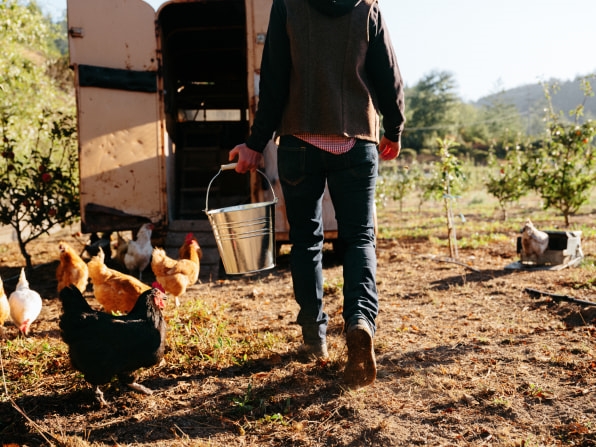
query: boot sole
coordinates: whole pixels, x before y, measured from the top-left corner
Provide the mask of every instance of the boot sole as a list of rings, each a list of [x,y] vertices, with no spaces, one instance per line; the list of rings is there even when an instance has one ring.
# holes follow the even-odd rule
[[[360,388],[371,384],[375,381],[377,371],[372,338],[368,331],[363,328],[357,327],[352,329],[346,334],[346,339],[348,350],[348,359],[344,373],[344,382],[351,388]]]

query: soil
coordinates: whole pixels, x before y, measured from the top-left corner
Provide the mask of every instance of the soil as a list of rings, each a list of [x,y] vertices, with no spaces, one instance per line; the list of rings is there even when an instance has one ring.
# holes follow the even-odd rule
[[[444,248],[432,248],[428,240],[378,240],[378,281],[380,309],[375,346],[379,377],[373,385],[357,390],[346,389],[341,379],[346,357],[341,315],[341,268],[332,250],[325,251],[326,310],[330,316],[328,362],[303,362],[294,354],[301,341],[295,319],[298,307],[293,299],[287,250],[281,252],[276,269],[250,276],[215,279],[203,278],[186,293],[178,310],[166,310],[169,319],[186,310],[191,301],[202,301],[204,309],[222,311],[235,338],[249,340],[271,340],[269,348],[253,352],[236,363],[222,365],[204,356],[177,363],[171,361],[142,371],[139,381],[155,391],[152,395],[142,395],[123,388],[116,382],[103,388],[109,407],[100,406],[82,377],[74,372],[65,358],[36,378],[26,373],[36,358],[7,359],[3,353],[4,390],[0,394],[0,437],[2,445],[219,446],[471,446],[596,446],[596,307],[560,301],[544,295],[533,297],[525,291],[529,288],[595,301],[593,264],[559,270],[504,269],[518,259],[514,233],[509,240],[474,249],[459,250],[458,264],[444,258]],[[36,267],[30,274],[30,285],[44,296],[44,308],[30,335],[54,347],[62,344],[58,328],[60,305],[56,292],[57,240],[62,237],[82,249],[81,239],[62,232],[31,244],[30,250]],[[8,295],[13,289],[23,260],[15,244],[6,244],[0,253],[0,273]],[[2,346],[25,342],[9,321],[2,328]],[[594,250],[583,250],[594,259]]]

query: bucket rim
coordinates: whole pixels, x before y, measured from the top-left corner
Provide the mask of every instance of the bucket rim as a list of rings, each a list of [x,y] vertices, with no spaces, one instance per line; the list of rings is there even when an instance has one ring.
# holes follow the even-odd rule
[[[275,199],[271,201],[265,202],[259,202],[237,205],[225,207],[209,210],[207,209],[203,210],[207,215],[214,214],[233,212],[248,210],[264,207],[268,207],[277,204],[278,200],[276,196]]]
[[[269,270],[276,268],[277,266],[274,261],[274,263],[273,263],[262,268],[250,270],[242,271],[230,271],[226,270],[226,266],[224,262],[224,268],[226,275],[243,275],[260,273]]]

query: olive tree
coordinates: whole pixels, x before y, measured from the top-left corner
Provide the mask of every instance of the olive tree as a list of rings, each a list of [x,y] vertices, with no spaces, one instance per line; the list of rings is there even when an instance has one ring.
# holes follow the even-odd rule
[[[525,169],[528,185],[536,191],[542,197],[545,209],[553,208],[561,212],[567,227],[570,223],[570,217],[577,213],[582,205],[586,203],[596,180],[596,155],[594,149],[594,138],[596,134],[596,124],[590,120],[582,121],[585,99],[593,95],[592,86],[590,82],[595,76],[584,78],[581,85],[584,93],[584,102],[569,112],[571,122],[567,121],[561,114],[556,114],[553,109],[551,93],[556,91],[556,86],[544,85],[544,89],[549,105],[547,120],[548,128],[548,135],[544,143],[528,154],[528,158]]]

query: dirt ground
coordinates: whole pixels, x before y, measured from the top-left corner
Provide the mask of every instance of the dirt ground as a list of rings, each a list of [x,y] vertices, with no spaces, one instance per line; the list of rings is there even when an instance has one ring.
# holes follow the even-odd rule
[[[331,250],[325,257],[326,309],[331,318],[329,333],[330,362],[304,364],[294,354],[301,340],[295,321],[297,306],[293,300],[287,253],[279,256],[277,269],[251,276],[199,282],[182,299],[181,313],[188,301],[202,300],[206,309],[224,309],[232,329],[239,338],[273,337],[272,347],[253,354],[236,365],[221,367],[202,358],[179,364],[167,363],[142,371],[141,382],[156,391],[150,397],[127,391],[114,382],[103,391],[112,405],[104,409],[95,402],[88,386],[63,361],[34,381],[18,382],[33,359],[3,359],[4,386],[0,396],[0,437],[3,446],[86,445],[132,446],[497,446],[596,446],[596,307],[556,301],[546,296],[534,298],[524,291],[527,287],[596,302],[594,265],[552,271],[503,268],[517,259],[514,233],[510,241],[458,252],[461,263],[444,262],[440,249],[429,250],[429,241],[378,240],[378,284],[381,308],[375,345],[378,365],[378,380],[371,386],[355,391],[345,389],[341,379],[346,355],[341,316],[341,269]],[[56,294],[57,239],[62,233],[30,246],[36,268],[30,278],[31,286],[45,298],[42,314],[33,327],[32,337],[45,339],[49,345],[61,344],[57,322],[61,308]],[[6,244],[0,253],[0,273],[8,293],[13,290],[22,261],[15,244]],[[21,343],[11,322],[5,324],[1,344]]]

